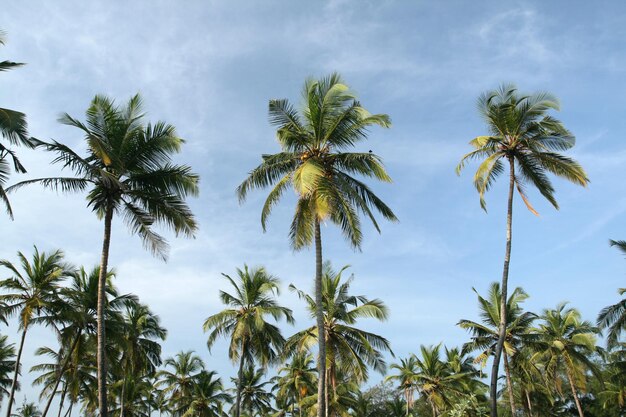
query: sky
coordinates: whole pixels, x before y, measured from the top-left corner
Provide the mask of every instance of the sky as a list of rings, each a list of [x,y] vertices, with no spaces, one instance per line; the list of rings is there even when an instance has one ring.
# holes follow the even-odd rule
[[[505,82],[515,83],[522,92],[549,91],[560,99],[561,111],[555,114],[577,137],[577,145],[567,154],[582,163],[591,181],[586,189],[555,179],[560,210],[555,210],[535,191],[529,195],[540,216],[529,213],[519,199],[515,202],[510,287],[522,286],[530,296],[524,307],[539,313],[566,300],[592,322],[601,308],[618,300],[617,288],[625,286],[626,262],[607,239],[626,239],[626,185],[622,176],[626,160],[626,3],[619,1],[516,2],[416,1],[127,1],[87,2],[66,0],[54,2],[5,2],[2,27],[7,34],[7,45],[0,47],[0,58],[28,64],[0,75],[0,106],[26,112],[31,135],[44,140],[54,139],[80,151],[86,149],[80,131],[56,122],[63,111],[82,120],[92,97],[102,93],[122,104],[138,91],[144,99],[148,120],[172,123],[186,143],[175,162],[189,164],[201,177],[199,198],[188,200],[200,227],[195,239],[177,238],[166,232],[172,249],[167,264],[149,254],[119,219],[114,219],[110,263],[116,268],[119,291],[135,293],[157,313],[168,330],[163,357],[194,349],[208,366],[227,379],[234,374],[223,342],[208,351],[202,321],[222,308],[217,292],[228,287],[220,273],[234,274],[237,267],[262,265],[282,280],[281,302],[295,311],[296,326],[281,325],[286,336],[313,324],[301,301],[286,289],[289,284],[311,291],[314,277],[314,251],[292,252],[287,236],[294,198],[286,198],[273,212],[266,234],[260,226],[260,212],[267,191],[254,192],[240,205],[234,191],[264,154],[280,150],[267,116],[268,99],[286,98],[298,105],[303,81],[338,71],[370,112],[389,114],[394,125],[389,129],[375,128],[357,150],[370,150],[382,157],[394,183],[370,185],[397,214],[400,223],[381,222],[382,234],[365,225],[362,251],[353,251],[332,224],[323,225],[324,256],[336,266],[351,265],[353,293],[381,299],[391,308],[388,322],[365,320],[359,325],[390,339],[397,360],[424,345],[441,343],[455,347],[467,340],[467,333],[455,325],[461,318],[478,320],[475,289],[484,295],[492,281],[500,280],[505,241],[506,181],[500,180],[487,196],[488,214],[482,210],[472,182],[473,164],[458,178],[453,169],[469,148],[468,140],[488,132],[476,109],[477,96]],[[85,204],[85,195],[61,195],[32,185],[11,196],[15,220],[0,215],[0,258],[16,261],[16,251],[63,249],[69,262],[90,267],[99,262],[103,226]],[[60,167],[48,164],[54,157],[42,151],[18,150],[29,174],[13,175],[9,182],[61,174]],[[56,344],[50,330],[36,327],[26,338],[24,369],[42,360],[33,355],[37,346]],[[19,399],[36,400],[40,389],[29,387],[32,375],[25,375]],[[14,326],[1,329],[15,343],[19,337]]]

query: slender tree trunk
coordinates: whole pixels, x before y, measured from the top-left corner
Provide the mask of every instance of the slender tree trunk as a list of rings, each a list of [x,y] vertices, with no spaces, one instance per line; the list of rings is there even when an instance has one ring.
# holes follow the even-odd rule
[[[15,393],[17,385],[17,382],[24,343],[28,328],[28,325],[26,325],[23,330],[18,351],[15,364],[14,374],[11,387],[8,404],[6,417],[11,417],[11,412],[14,400]]]
[[[433,415],[433,417],[437,417],[437,410],[434,404],[435,403],[431,401],[430,403]]]
[[[78,334],[72,344],[65,360],[56,378],[56,381],[53,389],[47,402],[44,410],[41,417],[46,417],[52,402],[54,395],[56,392],[61,381],[63,374],[67,368],[71,360],[71,356],[81,336],[80,330]]]
[[[101,258],[100,270],[98,282],[97,319],[97,368],[98,390],[99,417],[108,417],[106,377],[107,375],[107,368],[105,352],[106,341],[105,328],[104,306],[106,302],[106,282],[109,252],[111,233],[111,227],[113,212],[113,208],[110,203],[106,209],[104,221],[104,233]]]
[[[61,417],[61,415],[63,408],[65,398],[67,391],[67,384],[65,381],[61,397],[59,408],[58,412],[57,417]]]
[[[531,400],[530,397],[528,390],[523,390],[525,391],[525,395],[529,412],[529,416],[532,417],[533,417],[532,406]]]
[[[245,341],[242,345],[242,349],[240,357],[240,361],[238,373],[237,390],[236,396],[235,413],[235,417],[240,417],[241,413],[241,394],[243,386],[243,378],[244,358],[244,354],[246,347]]]
[[[72,410],[74,405],[74,402],[72,401],[70,401],[70,406],[67,411],[64,417],[71,417]]]
[[[512,224],[513,200],[515,180],[515,173],[514,160],[509,157],[510,169],[509,193],[508,197],[507,214],[506,246],[501,287],[501,292],[502,296],[500,310],[499,336],[494,356],[491,375],[490,388],[490,417],[497,417],[497,390],[499,366],[506,334],[506,309],[508,281],[512,235]]]
[[[572,374],[568,368],[566,373],[567,375],[570,386],[572,393],[577,409],[579,416],[580,417],[584,417],[584,414],[578,397],[576,388],[575,387]]]
[[[124,417],[124,402],[125,388],[126,378],[124,377],[121,393],[120,402],[120,417]]]
[[[506,351],[503,352],[504,361],[505,373],[507,381],[508,393],[512,416],[515,416],[515,412],[516,408],[515,406],[513,392],[513,388],[511,378],[509,363],[508,358]]]
[[[325,413],[327,417],[331,417],[330,398],[330,387],[329,389],[331,377],[330,376],[330,369],[328,366],[325,372],[325,404],[326,408]]]
[[[317,321],[318,339],[318,404],[317,417],[325,417],[327,414],[327,410],[325,398],[326,374],[326,355],[324,319],[322,292],[322,247],[320,226],[319,219],[315,218],[315,241],[316,263],[315,288],[316,316]]]
[[[409,417],[410,409],[410,393],[408,389],[405,389],[406,408],[406,417]]]

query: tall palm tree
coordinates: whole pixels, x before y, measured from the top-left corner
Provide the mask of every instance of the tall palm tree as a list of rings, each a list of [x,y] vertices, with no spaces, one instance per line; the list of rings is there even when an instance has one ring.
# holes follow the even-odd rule
[[[207,343],[209,351],[219,337],[230,337],[229,352],[229,358],[234,362],[239,361],[237,381],[244,382],[243,374],[246,364],[253,367],[255,358],[264,366],[275,361],[284,343],[284,339],[278,327],[266,321],[266,317],[270,316],[277,321],[284,317],[289,324],[294,322],[291,310],[278,304],[276,297],[279,293],[279,279],[269,274],[263,267],[249,269],[246,264],[243,270],[237,268],[237,281],[225,274],[221,274],[229,281],[234,291],[233,295],[225,291],[220,291],[220,297],[222,301],[228,308],[207,318],[203,326],[205,332],[210,331]],[[240,417],[242,386],[237,386],[236,400],[234,405],[235,417]]]
[[[392,353],[388,340],[379,335],[361,330],[354,326],[360,318],[374,318],[384,322],[388,316],[388,309],[380,299],[371,300],[364,296],[350,294],[350,285],[354,276],[342,282],[342,274],[348,267],[347,265],[337,272],[333,270],[330,262],[326,262],[323,269],[322,288],[322,302],[324,317],[324,334],[327,362],[325,367],[326,389],[325,394],[328,399],[334,394],[338,385],[337,375],[341,372],[357,382],[365,382],[368,378],[368,366],[384,375],[387,367],[382,355],[383,351]],[[295,334],[289,338],[285,347],[285,353],[310,349],[319,339],[317,326],[313,326]],[[305,301],[312,318],[315,318],[317,310],[316,301],[312,296],[290,285],[290,289],[296,291],[301,300]]]
[[[455,373],[441,357],[440,353],[441,345],[427,347],[422,345],[420,348],[421,355],[415,359],[418,372],[414,376],[416,388],[430,405],[433,417],[438,417],[444,408],[451,405],[451,395],[462,393],[462,385],[459,381],[467,375],[464,373]]]
[[[17,409],[17,413],[13,414],[12,415],[12,416],[17,417],[41,417],[41,413],[38,409],[35,403],[27,403],[25,402],[22,406]]]
[[[232,397],[225,391],[221,380],[214,371],[202,371],[197,375],[193,390],[193,400],[190,405],[188,410],[183,415],[183,417],[226,417],[227,413],[223,410],[225,405],[232,402]]]
[[[80,156],[67,146],[55,141],[41,144],[58,155],[53,161],[73,170],[77,177],[42,178],[21,182],[10,188],[20,187],[26,184],[36,183],[65,192],[89,191],[87,198],[88,204],[100,219],[104,219],[104,232],[100,267],[98,317],[98,389],[100,417],[107,417],[106,394],[106,375],[104,305],[112,221],[114,214],[121,215],[133,233],[141,237],[146,247],[166,260],[167,244],[163,237],[154,232],[152,226],[156,223],[164,224],[178,234],[192,237],[197,227],[193,215],[184,200],[187,195],[198,195],[198,177],[188,166],[174,165],[171,161],[171,155],[179,151],[184,141],[177,136],[174,127],[162,122],[145,125],[140,96],[135,94],[125,106],[117,106],[111,99],[96,95],[86,113],[86,124],[65,113],[59,122],[80,129],[84,134],[88,148],[86,157]]]
[[[495,282],[491,284],[487,300],[474,291],[478,298],[481,319],[482,323],[478,323],[470,320],[460,320],[457,325],[473,334],[471,341],[463,346],[464,351],[482,351],[475,360],[484,366],[490,356],[494,355],[499,339],[499,324],[501,320],[501,306],[502,294],[499,283]],[[510,358],[516,354],[530,336],[529,332],[533,322],[537,316],[533,313],[523,311],[520,304],[529,297],[522,288],[516,287],[506,302],[506,335],[504,343],[503,356],[509,402],[512,414],[515,415],[516,408],[511,380]]]
[[[262,367],[256,369],[250,364],[246,366],[243,372],[238,373],[238,378],[232,378],[239,390],[241,390],[240,397],[240,411],[237,410],[237,405],[235,405],[235,413],[243,411],[244,417],[261,417],[269,415],[273,410],[272,404],[275,399],[274,395],[265,387],[272,382],[264,379],[265,375],[265,371]]]
[[[12,380],[10,374],[15,368],[15,348],[14,344],[7,344],[8,336],[4,335],[0,335],[0,402],[3,402],[4,396],[9,394],[8,388],[11,386]]]
[[[124,417],[125,413],[124,401],[126,397],[125,395],[126,381],[130,379],[134,383],[138,383],[138,378],[154,374],[157,368],[161,363],[161,349],[160,340],[165,340],[167,332],[160,324],[160,318],[151,312],[147,306],[139,303],[130,303],[125,306],[121,338],[118,348],[122,351],[116,364],[120,367],[117,373],[121,380],[121,388],[119,416]]]
[[[0,295],[0,302],[4,304],[8,316],[18,315],[19,327],[22,333],[15,362],[14,373],[8,403],[6,416],[10,417],[17,383],[22,354],[27,333],[31,324],[38,322],[49,324],[53,323],[57,318],[49,314],[58,299],[59,284],[72,272],[72,267],[63,262],[63,251],[57,250],[51,253],[41,252],[35,246],[31,263],[22,252],[17,252],[22,271],[15,265],[7,260],[0,260],[0,265],[12,273],[11,277],[0,281],[0,287],[8,292]]]
[[[4,108],[0,108],[0,135],[7,140],[9,145],[13,145],[17,146],[22,145],[31,148],[35,148],[36,142],[29,137],[27,130],[26,114],[13,110]],[[19,160],[15,152],[0,141],[0,200],[4,206],[8,215],[13,218],[12,209],[6,193],[3,187],[11,171],[10,162],[6,159],[10,158],[15,172],[22,173],[26,173],[26,170]],[[0,62],[0,72],[7,71],[25,64],[6,60]],[[0,45],[5,45],[6,33],[0,30]]]
[[[158,372],[157,376],[158,378],[157,387],[163,387],[164,394],[170,396],[168,401],[170,408],[170,412],[172,416],[181,416],[188,410],[190,405],[193,400],[193,392],[195,381],[199,373],[204,370],[204,362],[192,351],[181,351],[173,357],[167,358],[164,363],[165,368],[171,367],[173,370],[164,369]]]
[[[78,364],[84,359],[82,355],[77,355],[76,351],[81,343],[85,344],[84,335],[97,336],[97,319],[98,283],[101,269],[97,266],[88,271],[82,267],[78,270],[72,272],[69,285],[60,289],[60,299],[53,306],[54,314],[66,325],[57,332],[61,351],[43,350],[39,354],[51,356],[57,359],[57,364],[46,364],[35,366],[32,370],[49,372],[38,378],[44,386],[44,392],[50,392],[49,397],[41,416],[46,417],[55,394],[70,365],[74,361],[73,372],[82,367]],[[105,302],[105,322],[109,336],[119,341],[119,335],[122,328],[123,320],[120,310],[125,306],[133,305],[138,302],[135,296],[127,294],[121,296],[112,283],[116,271],[110,269],[107,273],[106,297]]]
[[[310,79],[306,81],[302,92],[304,104],[299,113],[287,99],[269,100],[269,122],[277,127],[277,137],[282,151],[272,155],[263,155],[263,162],[252,171],[237,189],[240,201],[244,201],[251,190],[273,186],[262,209],[261,222],[264,230],[272,209],[289,186],[293,186],[298,198],[289,236],[292,247],[297,251],[314,243],[316,256],[315,293],[318,332],[323,332],[322,289],[322,258],[321,223],[329,221],[339,226],[344,236],[353,248],[359,248],[362,240],[361,224],[359,218],[359,213],[365,214],[379,231],[372,209],[379,212],[388,220],[397,221],[396,217],[390,208],[372,192],[368,186],[355,176],[375,178],[384,182],[392,181],[382,165],[381,158],[371,152],[345,152],[367,138],[368,128],[374,125],[385,127],[391,126],[390,118],[383,114],[371,114],[360,104],[339,75],[335,73],[319,80]],[[325,375],[326,351],[323,338],[318,339],[318,374]],[[323,401],[325,378],[319,378],[318,388],[319,400]],[[325,407],[322,402],[318,410],[318,417],[323,417]]]
[[[417,359],[414,355],[412,355],[405,359],[401,359],[399,364],[394,363],[389,367],[398,371],[398,375],[391,375],[386,378],[387,381],[398,381],[400,389],[404,395],[406,406],[406,416],[409,417],[414,400],[414,394],[416,387],[416,375],[418,374]]]
[[[573,398],[580,417],[585,417],[578,396],[578,388],[585,388],[585,370],[590,370],[600,377],[596,368],[589,358],[596,349],[595,344],[596,340],[595,335],[599,331],[590,323],[582,320],[579,312],[572,308],[567,308],[566,303],[561,303],[553,310],[544,310],[539,326],[534,330],[538,337],[533,344],[536,351],[534,358],[542,362],[547,376],[553,380],[557,380],[559,371],[564,371],[570,386]]]
[[[617,345],[622,331],[626,330],[626,297],[615,304],[606,307],[602,309],[598,316],[597,323],[601,329],[608,329],[607,340],[608,347],[611,348]],[[610,246],[616,246],[622,253],[626,254],[626,241],[618,241],[610,240]],[[617,292],[621,295],[626,294],[626,288],[620,288]]]
[[[277,400],[285,404],[285,408],[290,410],[291,416],[295,417],[295,408],[297,404],[300,417],[302,417],[303,410],[302,405],[302,400],[306,397],[312,395],[317,384],[317,376],[316,371],[313,367],[313,357],[307,352],[298,352],[292,357],[290,362],[283,365],[278,371],[279,375],[277,378]]]
[[[506,306],[512,235],[513,199],[515,188],[531,213],[537,214],[527,198],[525,189],[527,185],[534,187],[558,210],[558,205],[554,195],[554,189],[548,175],[550,173],[579,185],[586,186],[589,180],[584,170],[576,161],[559,153],[574,146],[575,137],[561,122],[548,114],[550,110],[559,110],[559,101],[549,93],[542,92],[529,95],[520,95],[514,85],[503,85],[498,89],[484,93],[478,100],[478,109],[485,121],[489,131],[488,135],[475,137],[469,144],[475,149],[464,156],[456,168],[458,175],[469,160],[483,159],[474,176],[474,185],[479,193],[481,207],[486,210],[484,195],[491,187],[498,176],[508,168],[509,180],[507,211],[506,243],[502,279],[501,321],[499,325],[499,339],[496,348],[492,367],[490,391],[491,401],[490,411],[491,417],[497,417],[497,387],[498,373],[503,346],[506,335]]]

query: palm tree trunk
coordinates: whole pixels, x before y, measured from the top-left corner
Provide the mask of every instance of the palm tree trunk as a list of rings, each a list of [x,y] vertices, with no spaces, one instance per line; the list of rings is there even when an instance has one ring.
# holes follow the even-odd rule
[[[65,382],[61,397],[58,413],[57,417],[61,417],[61,415],[63,408],[65,398],[67,391],[67,382]]]
[[[97,317],[97,368],[98,390],[99,417],[108,417],[106,378],[107,372],[106,367],[105,346],[106,340],[104,320],[104,306],[106,302],[106,281],[108,262],[111,233],[111,227],[113,212],[113,206],[109,203],[106,209],[104,221],[104,233],[98,284]]]
[[[530,417],[533,417],[532,406],[531,400],[530,397],[528,390],[524,390],[526,398],[529,414]]]
[[[410,393],[408,389],[405,389],[406,408],[406,417],[409,417],[410,409]]]
[[[431,401],[430,403],[433,415],[433,417],[437,417],[437,410],[434,404],[435,403]]]
[[[41,417],[46,417],[52,402],[54,395],[56,392],[61,381],[63,374],[67,368],[71,359],[71,355],[79,341],[81,334],[80,330],[71,346],[67,356],[57,376],[55,384]]]
[[[15,392],[17,385],[17,381],[19,372],[21,357],[25,340],[26,335],[28,328],[26,324],[23,330],[17,355],[15,365],[14,374],[11,387],[8,404],[6,417],[11,417],[11,413],[12,407],[14,400]]]
[[[322,250],[321,235],[319,219],[316,216],[315,223],[315,241],[316,263],[315,289],[316,316],[318,335],[318,401],[317,417],[325,417],[327,414],[327,410],[325,398],[326,374],[326,356],[325,335],[322,292]]]
[[[499,336],[494,355],[490,385],[490,417],[497,417],[497,390],[499,366],[506,334],[506,309],[508,280],[512,237],[512,223],[513,201],[515,178],[515,171],[514,160],[511,156],[509,159],[510,167],[510,175],[507,214],[506,246],[505,253],[501,289],[501,297],[502,295],[500,310]]]
[[[577,409],[579,416],[580,417],[584,417],[584,415],[580,402],[578,398],[577,391],[575,387],[572,375],[569,368],[568,368],[566,373],[570,386],[572,393]]]
[[[237,389],[236,398],[235,413],[235,417],[240,417],[241,413],[241,394],[243,386],[243,377],[244,359],[245,355],[244,354],[246,347],[245,341],[242,344],[242,348],[238,373]]]
[[[124,377],[121,393],[120,400],[120,417],[124,417],[124,402],[125,386],[126,378]]]
[[[503,353],[504,361],[505,372],[507,383],[509,400],[512,414],[510,415],[515,416],[515,411],[516,409],[514,401],[513,390],[509,365],[508,356],[505,350]]]
[[[71,417],[72,409],[73,411],[74,401],[71,401],[70,404],[70,406],[64,417]]]

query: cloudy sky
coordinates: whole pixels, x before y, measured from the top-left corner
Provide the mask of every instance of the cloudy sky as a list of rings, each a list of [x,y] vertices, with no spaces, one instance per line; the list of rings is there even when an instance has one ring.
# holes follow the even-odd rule
[[[547,89],[562,100],[559,117],[578,139],[571,154],[586,168],[592,183],[585,189],[557,180],[558,212],[531,191],[532,202],[541,215],[535,218],[518,200],[515,207],[511,286],[522,286],[531,296],[525,306],[537,312],[567,300],[592,321],[602,307],[617,300],[616,288],[624,286],[626,263],[617,251],[608,247],[608,239],[626,239],[626,186],[622,175],[626,161],[626,4],[620,1],[590,2],[339,1],[275,1],[110,1],[6,2],[2,27],[8,34],[8,44],[0,49],[0,58],[27,63],[24,67],[0,75],[1,106],[26,112],[32,136],[56,140],[84,150],[80,132],[55,121],[62,111],[80,118],[95,94],[106,94],[121,103],[137,92],[142,93],[149,119],[171,122],[188,142],[176,161],[190,165],[201,177],[201,197],[189,201],[201,225],[196,240],[172,239],[169,263],[153,258],[117,219],[114,224],[111,257],[120,291],[137,293],[161,318],[169,333],[164,348],[165,357],[191,348],[224,377],[233,374],[223,343],[208,353],[201,327],[203,320],[221,308],[216,292],[226,284],[220,275],[244,264],[265,266],[284,281],[282,301],[296,312],[296,328],[284,327],[286,335],[311,323],[300,302],[285,289],[290,282],[305,290],[312,288],[314,252],[292,253],[287,237],[294,199],[287,199],[274,211],[267,233],[262,232],[259,219],[265,192],[256,192],[240,206],[233,191],[263,154],[279,151],[274,131],[267,121],[267,105],[270,98],[288,98],[298,104],[304,79],[339,71],[371,112],[390,114],[394,125],[390,130],[374,129],[361,148],[381,155],[395,183],[372,186],[395,211],[401,222],[382,225],[382,235],[367,226],[362,252],[352,252],[332,225],[323,226],[325,256],[338,266],[352,264],[353,292],[383,299],[392,311],[387,323],[363,322],[363,327],[389,337],[397,357],[419,350],[419,344],[461,344],[467,335],[455,325],[460,318],[477,318],[475,289],[484,293],[492,281],[500,279],[504,241],[506,185],[501,181],[487,197],[488,215],[480,209],[470,167],[459,179],[453,169],[468,148],[468,141],[486,130],[475,109],[476,96],[505,82],[515,82],[524,93]],[[69,261],[90,267],[98,262],[103,226],[86,206],[84,195],[61,195],[33,186],[12,196],[15,221],[0,215],[2,238],[0,258],[15,260],[16,251],[64,249]],[[51,154],[20,149],[20,154],[30,173],[10,180],[59,174],[59,166],[50,166]],[[37,329],[27,338],[25,368],[36,363],[35,347],[55,343],[48,329]],[[30,388],[27,376],[21,395],[35,401],[39,390]],[[17,341],[14,327],[1,331]]]

